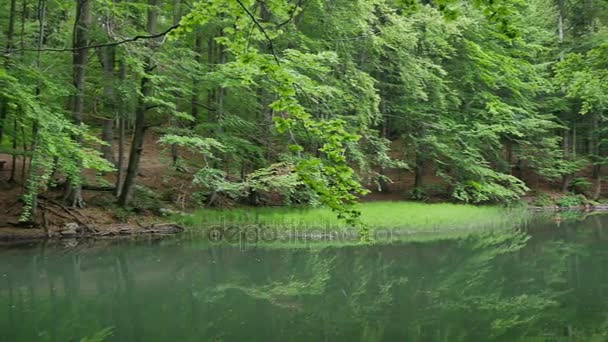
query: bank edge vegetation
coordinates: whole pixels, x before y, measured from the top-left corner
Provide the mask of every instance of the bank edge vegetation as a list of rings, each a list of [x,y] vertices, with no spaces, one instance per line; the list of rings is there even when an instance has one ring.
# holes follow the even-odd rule
[[[21,177],[25,184],[23,220],[36,220],[37,197],[59,179],[63,179],[66,204],[82,208],[83,169],[117,173],[115,196],[122,207],[132,202],[147,130],[156,130],[162,137],[159,141],[170,150],[174,169],[193,173],[199,201],[209,204],[221,197],[253,202],[262,191],[279,193],[288,203],[323,204],[351,223],[358,222],[357,198],[368,191],[362,184],[386,187],[388,169],[403,168],[415,173],[413,196],[422,199],[428,189],[421,174],[430,166],[446,184],[443,195],[459,202],[478,203],[515,201],[529,189],[520,176],[525,173],[561,182],[564,191],[571,189],[577,172],[590,169],[594,187],[588,194],[597,199],[601,192],[601,167],[606,164],[605,119],[608,106],[608,3],[600,0],[329,0],[210,0],[206,1],[48,0],[3,0],[0,4],[1,43],[4,49],[0,71],[0,149],[12,156],[11,183]]]

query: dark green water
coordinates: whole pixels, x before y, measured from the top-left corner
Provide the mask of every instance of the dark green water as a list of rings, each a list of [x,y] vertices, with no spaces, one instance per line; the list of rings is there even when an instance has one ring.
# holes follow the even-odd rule
[[[0,341],[80,341],[104,336],[109,341],[517,341],[605,341],[608,336],[608,216],[597,216],[561,221],[559,225],[549,219],[533,219],[524,232],[506,231],[475,234],[465,238],[437,241],[383,245],[315,248],[282,248],[275,246],[213,244],[197,238],[156,241],[82,243],[75,247],[41,244],[0,249]]]

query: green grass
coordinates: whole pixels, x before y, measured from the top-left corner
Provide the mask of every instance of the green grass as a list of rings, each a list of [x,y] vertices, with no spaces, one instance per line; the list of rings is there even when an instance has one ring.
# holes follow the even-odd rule
[[[482,206],[447,204],[429,204],[413,202],[372,202],[361,204],[362,221],[374,230],[387,229],[408,233],[425,232],[446,232],[458,230],[473,230],[515,227],[529,217],[526,209],[522,208],[507,208],[495,206]],[[177,219],[190,228],[221,228],[232,227],[243,228],[248,227],[269,228],[286,233],[293,232],[298,233],[315,231],[320,229],[356,233],[356,228],[348,226],[345,222],[338,220],[331,210],[324,208],[239,208],[228,210],[200,210],[191,215]]]

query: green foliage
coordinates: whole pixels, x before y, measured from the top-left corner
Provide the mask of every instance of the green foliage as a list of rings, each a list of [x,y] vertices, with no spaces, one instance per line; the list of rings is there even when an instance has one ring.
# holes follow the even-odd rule
[[[97,332],[91,336],[80,339],[81,342],[102,342],[106,340],[112,336],[114,328],[112,327],[108,327]]]
[[[608,109],[608,44],[603,44],[589,51],[585,54],[575,53],[571,54],[564,60],[557,64],[556,69],[557,73],[556,78],[557,83],[566,89],[566,93],[570,98],[579,99],[583,102],[580,111],[581,114],[587,114],[597,111],[601,112]]]
[[[547,194],[543,192],[538,192],[535,197],[534,202],[533,200],[532,205],[541,207],[545,207],[550,206],[554,204],[552,198]]]
[[[405,234],[409,232],[452,231],[466,232],[470,230],[496,228],[512,227],[523,222],[530,216],[526,208],[507,208],[496,206],[477,206],[457,204],[428,204],[413,202],[374,202],[361,204],[360,208],[362,212],[361,221],[371,230],[370,235],[377,231],[383,234]],[[240,228],[254,225],[259,228],[281,233],[295,233],[327,234],[339,232],[351,233],[353,237],[358,235],[353,226],[342,220],[337,219],[331,210],[327,208],[316,208],[296,207],[292,208],[241,208],[226,210],[203,209],[196,212],[193,215],[175,218],[179,221],[192,228],[228,228],[233,227]],[[389,229],[397,229],[393,232],[385,231]]]
[[[587,200],[584,195],[566,195],[556,200],[556,204],[561,207],[578,207],[583,205],[587,203]]]
[[[577,177],[572,180],[571,185],[574,193],[579,194],[584,194],[588,192],[591,188],[592,184],[587,178],[581,177]]]
[[[0,97],[14,114],[7,120],[15,120],[19,127],[25,127],[29,124],[36,123],[36,131],[32,139],[35,147],[30,155],[31,161],[31,168],[27,182],[27,190],[24,196],[24,209],[20,220],[27,221],[33,219],[32,215],[38,194],[49,182],[53,171],[61,172],[74,184],[79,184],[81,180],[81,168],[91,168],[104,172],[113,171],[113,166],[100,157],[100,153],[76,141],[73,137],[77,137],[84,143],[101,143],[99,139],[89,134],[86,126],[76,126],[66,119],[65,115],[60,106],[40,102],[35,95],[34,87],[30,84],[24,84],[19,78],[9,75],[5,70],[0,68]],[[45,78],[47,87],[60,87]]]
[[[362,224],[357,203],[368,187],[391,181],[385,176],[396,171],[433,172],[443,180],[408,190],[410,197],[421,200],[442,196],[464,203],[510,203],[521,197],[529,188],[522,180],[533,174],[549,180],[563,180],[566,185],[576,172],[607,164],[605,116],[608,109],[607,7],[599,0],[560,2],[549,0],[435,0],[235,1],[203,0],[188,2],[107,1],[89,2],[92,25],[86,26],[89,48],[87,65],[75,66],[70,51],[77,19],[75,3],[49,2],[43,17],[35,3],[20,3],[26,7],[11,12],[8,3],[1,4],[1,27],[15,27],[0,35],[0,45],[7,48],[0,72],[1,151],[31,159],[23,219],[32,218],[38,193],[43,192],[52,174],[77,186],[86,168],[108,173],[116,170],[94,150],[104,144],[94,136],[111,122],[121,120],[128,138],[136,121],[140,130],[163,133],[160,142],[171,151],[175,172],[194,179],[196,205],[208,205],[217,195],[237,203],[326,206],[351,225]],[[75,95],[83,95],[83,124],[71,115]],[[84,94],[73,85],[75,70],[86,72]],[[575,192],[585,192],[588,185],[574,181]]]
[[[160,209],[163,207],[163,203],[161,197],[159,193],[149,188],[144,186],[139,185],[135,187],[135,192],[133,196],[133,200],[129,208],[125,208],[131,210],[137,213],[145,213],[150,212],[158,214],[160,213]]]
[[[295,167],[288,163],[279,163],[257,170],[250,174],[243,180],[239,181],[229,180],[223,171],[210,168],[203,168],[195,174],[194,184],[203,189],[197,192],[195,201],[199,206],[207,203],[213,194],[223,196],[232,200],[252,205],[279,204],[283,205],[304,204],[311,206],[315,206],[319,204],[318,196],[308,188],[295,171]],[[278,196],[278,200],[266,201],[261,197],[265,194],[271,196]]]

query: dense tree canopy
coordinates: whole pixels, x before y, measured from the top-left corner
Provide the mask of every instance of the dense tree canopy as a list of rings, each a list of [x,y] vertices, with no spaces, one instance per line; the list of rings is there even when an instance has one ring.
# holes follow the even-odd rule
[[[194,1],[122,0],[5,0],[0,3],[2,62],[0,69],[0,152],[13,156],[10,181],[24,180],[25,219],[36,219],[37,196],[57,182],[65,183],[65,199],[72,206],[85,206],[81,193],[84,169],[116,174],[116,201],[126,207],[133,201],[146,132],[154,131],[172,155],[172,167],[178,172],[191,173],[198,191],[191,201],[212,206],[219,197],[256,204],[263,192],[281,193],[284,203],[324,204],[355,224],[357,220],[356,200],[371,187],[386,188],[388,170],[407,169],[416,176],[410,196],[420,200],[436,192],[453,200],[476,203],[514,201],[529,190],[524,174],[560,181],[564,191],[571,191],[580,172],[590,168],[594,186],[586,195],[598,199],[601,188],[601,166],[606,164],[604,119],[608,109],[608,5],[602,0],[534,0],[530,1],[442,0],[221,0]],[[441,184],[426,184],[421,174],[430,169],[443,180]]]

